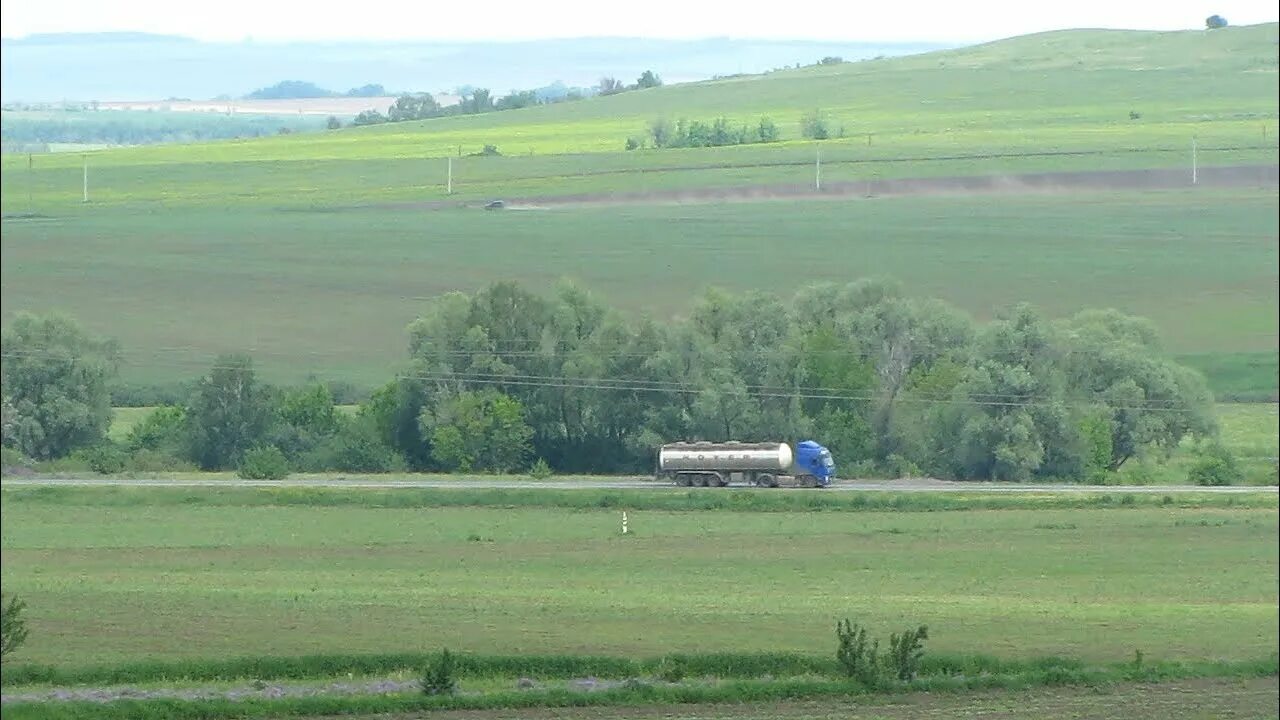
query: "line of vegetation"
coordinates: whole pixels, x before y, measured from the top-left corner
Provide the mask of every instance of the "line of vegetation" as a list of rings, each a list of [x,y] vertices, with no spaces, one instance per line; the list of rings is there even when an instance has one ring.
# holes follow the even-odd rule
[[[841,477],[934,477],[963,480],[1080,480],[1107,484],[1130,459],[1164,461],[1186,440],[1197,444],[1197,458],[1188,478],[1205,485],[1240,484],[1245,474],[1219,440],[1212,398],[1202,375],[1167,356],[1151,322],[1114,311],[1086,311],[1050,322],[1027,304],[1015,306],[984,326],[939,300],[907,297],[897,283],[871,280],[802,288],[789,302],[763,291],[737,296],[711,289],[697,302],[690,317],[665,325],[646,319],[631,321],[570,282],[549,299],[502,281],[471,295],[455,292],[434,298],[410,328],[410,361],[351,418],[341,414],[327,385],[283,390],[261,383],[248,355],[220,356],[183,405],[161,407],[133,428],[123,445],[106,439],[112,413],[108,388],[121,360],[117,343],[92,337],[67,317],[19,314],[3,334],[4,466],[75,456],[99,473],[238,469],[245,478],[280,478],[291,472],[538,472],[624,474],[651,473],[657,446],[676,440],[818,440],[831,449]]]
[[[659,678],[632,677],[616,687],[588,692],[565,689],[530,689],[477,694],[435,693],[366,696],[225,700],[120,700],[111,702],[17,703],[6,705],[5,718],[233,718],[390,713],[451,709],[617,706],[644,704],[737,703],[860,696],[874,693],[951,692],[984,689],[1024,689],[1034,687],[1070,685],[1098,686],[1119,682],[1148,682],[1195,677],[1265,677],[1277,674],[1277,663],[1274,653],[1270,658],[1232,663],[1146,663],[1138,655],[1133,662],[1088,668],[1073,661],[1042,660],[1025,663],[993,662],[986,666],[1001,669],[993,672],[963,660],[952,665],[973,669],[977,672],[924,674],[912,680],[886,683],[873,688],[855,680],[805,676],[782,679],[741,679],[701,684],[670,683]]]
[[[420,120],[461,115],[473,115],[525,108],[544,104],[577,101],[588,96],[577,89],[551,95],[547,89],[516,91],[496,99],[489,88],[460,88],[460,101],[455,105],[441,106],[432,93],[409,93],[400,95],[384,114],[376,110],[368,110],[361,113],[351,122],[357,126]],[[661,87],[661,78],[650,70],[645,70],[633,85],[627,86],[611,77],[602,78],[597,89],[598,95],[611,95],[632,90]],[[329,122],[329,129],[337,129],[343,126],[332,117]]]
[[[635,490],[481,489],[297,487],[273,488],[229,487],[139,487],[8,486],[3,489],[4,502],[107,507],[162,506],[257,507],[281,506],[391,508],[397,509],[483,507],[513,508],[614,509],[672,512],[928,512],[988,510],[1057,510],[1159,507],[1182,509],[1234,508],[1239,509],[1275,509],[1280,501],[1274,493],[1211,494],[1195,493],[1046,493],[810,492],[735,490]]]

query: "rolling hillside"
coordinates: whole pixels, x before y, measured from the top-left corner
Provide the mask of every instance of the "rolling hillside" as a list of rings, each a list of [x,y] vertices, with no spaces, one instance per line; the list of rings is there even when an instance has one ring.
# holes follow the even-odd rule
[[[533,109],[257,140],[105,151],[88,155],[90,203],[84,203],[82,157],[4,158],[3,294],[5,318],[20,309],[64,309],[101,333],[118,336],[130,354],[126,375],[139,380],[191,376],[217,351],[252,349],[276,378],[306,374],[368,382],[385,377],[403,353],[403,329],[426,295],[512,278],[540,288],[560,276],[571,275],[626,310],[665,315],[683,310],[705,286],[775,289],[784,296],[804,280],[843,282],[866,275],[893,275],[984,318],[1015,300],[1030,300],[1056,315],[1088,306],[1112,306],[1154,318],[1175,351],[1204,355],[1203,366],[1239,366],[1215,357],[1252,351],[1274,369],[1276,305],[1277,24],[1209,31],[1153,33],[1075,30],[1014,39],[958,50],[666,87]],[[814,183],[819,152],[823,187],[868,188],[891,178],[1012,175],[1039,172],[1177,168],[1186,185],[1160,191],[1099,185],[1058,196],[1009,182],[1002,195],[862,199],[871,192],[843,192],[841,202],[760,202],[732,206],[673,203],[717,188],[792,189]],[[658,118],[755,122],[764,114],[776,119],[782,142],[723,148],[622,151],[623,142]],[[488,214],[456,206],[468,200],[566,197],[587,202],[541,212]],[[1237,186],[1190,186],[1193,139],[1199,166],[1251,166]],[[800,116],[819,109],[844,136],[818,143],[800,138]],[[664,193],[661,206],[620,209],[595,203],[619,193]],[[485,143],[498,146],[501,156],[472,157]],[[450,156],[454,194],[446,192]]]

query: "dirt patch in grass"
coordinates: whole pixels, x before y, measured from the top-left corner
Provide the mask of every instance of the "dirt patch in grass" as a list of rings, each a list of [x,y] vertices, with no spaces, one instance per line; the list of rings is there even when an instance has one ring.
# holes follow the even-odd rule
[[[554,206],[617,204],[691,204],[722,202],[753,202],[766,200],[945,195],[1066,193],[1180,189],[1193,187],[1192,173],[1188,167],[1132,170],[1051,172],[970,176],[932,177],[825,182],[819,191],[813,184],[778,184],[704,188],[663,191],[571,194],[552,196],[502,198],[507,208],[544,209]],[[1199,168],[1196,174],[1194,187],[1209,188],[1273,187],[1280,183],[1280,165],[1248,165]],[[480,208],[490,201],[433,201],[429,202],[383,204],[378,207],[409,209]]]
[[[1277,677],[1248,679],[1204,679],[1155,684],[1126,684],[1105,688],[1052,688],[1023,691],[1002,691],[949,694],[914,693],[902,696],[760,704],[522,709],[491,711],[460,711],[380,716],[385,720],[407,720],[427,717],[454,720],[548,720],[552,718],[567,720],[718,720],[732,718],[743,720],[831,720],[851,718],[875,718],[879,720],[928,720],[941,717],[993,720],[1041,720],[1045,718],[1149,720],[1171,720],[1209,718],[1228,720],[1277,717]]]

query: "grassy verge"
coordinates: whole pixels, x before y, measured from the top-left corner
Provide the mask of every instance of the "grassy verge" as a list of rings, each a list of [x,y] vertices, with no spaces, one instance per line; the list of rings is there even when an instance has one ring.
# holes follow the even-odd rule
[[[674,512],[718,511],[767,513],[890,511],[921,512],[987,510],[1053,510],[1115,508],[1276,508],[1280,499],[1273,493],[1140,493],[1118,492],[1073,493],[1061,492],[877,492],[871,493],[814,491],[724,490],[708,489],[678,490],[664,486],[652,490],[604,489],[563,490],[532,487],[528,489],[286,487],[282,488],[230,487],[226,488],[21,486],[4,488],[3,501],[49,505],[91,505],[101,507],[295,507],[395,509],[436,508],[555,508],[573,510],[619,509]]]
[[[1026,663],[989,663],[982,665],[966,662],[929,667],[913,681],[888,683],[873,690],[849,680],[810,676],[781,679],[731,679],[700,683],[669,683],[654,679],[632,678],[617,687],[588,692],[557,688],[434,696],[406,694],[372,696],[226,700],[120,700],[111,702],[29,703],[10,704],[5,711],[6,718],[236,718],[393,713],[437,710],[557,707],[584,707],[771,702],[913,692],[953,692],[986,689],[1016,689],[1071,685],[1100,686],[1120,682],[1145,682],[1196,677],[1221,678],[1273,677],[1277,671],[1275,655],[1266,659],[1228,663],[1166,663],[1093,666],[1053,659]]]

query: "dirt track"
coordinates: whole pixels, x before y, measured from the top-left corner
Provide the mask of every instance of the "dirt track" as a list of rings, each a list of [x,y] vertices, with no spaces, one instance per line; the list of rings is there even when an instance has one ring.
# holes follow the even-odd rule
[[[1023,174],[886,179],[824,183],[820,192],[809,184],[778,184],[640,192],[586,193],[550,196],[500,197],[510,207],[530,208],[579,205],[697,203],[794,199],[952,195],[1060,193],[1193,188],[1190,168],[1030,173]],[[1247,165],[1223,167],[1205,167],[1198,170],[1194,188],[1275,188],[1280,185],[1280,165]],[[390,208],[440,209],[462,207],[482,208],[488,200],[469,201],[435,201],[379,205]]]

